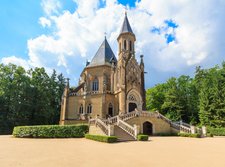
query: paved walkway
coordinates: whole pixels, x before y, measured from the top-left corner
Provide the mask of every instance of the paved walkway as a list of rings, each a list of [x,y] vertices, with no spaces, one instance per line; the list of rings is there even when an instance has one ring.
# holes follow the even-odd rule
[[[10,136],[0,136],[0,167],[225,167],[225,138],[206,138],[202,139],[175,137],[151,137],[149,142],[131,142],[111,144],[102,143],[84,139],[23,139],[13,138]]]

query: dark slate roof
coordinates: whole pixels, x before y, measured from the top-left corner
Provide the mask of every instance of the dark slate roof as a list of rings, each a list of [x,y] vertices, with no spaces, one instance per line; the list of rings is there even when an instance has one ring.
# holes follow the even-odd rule
[[[111,64],[112,62],[113,59],[115,63],[116,61],[117,63],[117,60],[108,42],[106,38],[105,38],[103,42],[99,48],[97,52],[88,66],[88,67],[93,66],[98,66],[100,65]]]
[[[133,34],[133,32],[129,23],[126,12],[125,15],[125,16],[123,24],[121,29],[120,34],[123,33],[129,32]]]

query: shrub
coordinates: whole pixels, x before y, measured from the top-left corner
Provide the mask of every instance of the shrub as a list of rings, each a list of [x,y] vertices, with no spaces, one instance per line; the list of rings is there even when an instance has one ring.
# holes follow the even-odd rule
[[[190,137],[197,138],[201,138],[201,134],[197,133],[196,134],[182,133],[178,133],[178,136],[185,137]]]
[[[102,142],[111,143],[117,142],[117,137],[115,136],[107,136],[97,135],[85,134],[85,138],[88,139],[89,139]]]
[[[212,134],[214,136],[225,136],[225,128],[214,128],[210,127],[212,128],[208,128],[208,133]]]
[[[146,135],[140,134],[137,136],[137,140],[140,141],[148,141],[148,137],[150,136]]]
[[[88,125],[42,125],[38,126],[20,126],[14,127],[13,134],[14,137],[29,138],[77,138],[84,137],[85,133],[89,132],[88,131]]]
[[[209,133],[207,133],[206,136],[209,137],[213,137],[213,134]]]
[[[178,136],[178,134],[176,133],[159,133],[155,134],[155,136]]]

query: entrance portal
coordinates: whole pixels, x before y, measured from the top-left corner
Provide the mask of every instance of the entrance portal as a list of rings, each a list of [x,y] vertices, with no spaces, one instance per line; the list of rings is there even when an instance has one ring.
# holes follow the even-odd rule
[[[137,107],[136,103],[129,103],[129,112],[130,112],[134,111]]]
[[[108,110],[108,115],[111,117],[113,117],[113,108],[111,106]]]
[[[146,122],[143,123],[143,134],[150,135],[154,134],[153,133],[153,128],[152,123],[146,121]]]

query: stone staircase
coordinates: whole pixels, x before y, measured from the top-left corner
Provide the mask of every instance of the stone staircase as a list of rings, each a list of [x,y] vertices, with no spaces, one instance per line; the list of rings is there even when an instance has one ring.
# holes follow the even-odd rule
[[[135,111],[128,113],[119,115],[106,119],[94,118],[96,119],[90,119],[89,122],[90,127],[93,126],[101,128],[101,129],[105,134],[106,135],[110,136],[114,135],[118,137],[120,141],[131,140],[136,140],[139,130],[137,126],[135,125],[133,126],[127,123],[126,121],[136,117],[155,117],[164,121],[170,124],[170,127],[181,133],[193,133],[190,125],[185,123],[179,122],[173,122],[158,112],[141,111],[135,110]]]
[[[135,139],[135,138],[121,128],[119,126],[115,125],[114,128],[114,135],[117,136],[119,141],[134,141]]]

